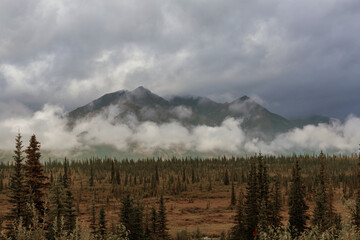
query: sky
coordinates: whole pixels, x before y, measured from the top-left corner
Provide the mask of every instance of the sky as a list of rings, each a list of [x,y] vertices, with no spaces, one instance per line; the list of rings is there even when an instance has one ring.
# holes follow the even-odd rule
[[[107,93],[123,89],[131,90],[141,85],[161,96],[185,95],[206,96],[214,100],[224,102],[246,95],[261,98],[268,109],[289,118],[317,114],[343,118],[351,114],[360,115],[360,78],[360,0],[321,0],[317,1],[303,0],[269,0],[265,1],[249,0],[240,1],[236,0],[183,0],[179,1],[159,0],[108,0],[104,1],[86,0],[2,0],[0,4],[0,117],[27,114],[35,110],[41,110],[45,104],[61,105],[67,112]]]
[[[228,152],[234,154],[263,152],[273,154],[313,152],[356,153],[360,139],[360,0],[268,0],[264,1],[252,0],[178,0],[108,0],[104,1],[92,0],[1,0],[0,8],[0,150],[13,150],[14,136],[20,131],[26,140],[35,132],[45,148],[62,156],[69,153],[83,152],[103,144],[112,146],[118,151],[127,151],[133,146],[151,154],[159,148],[201,152]],[[221,125],[214,127],[201,125],[187,128],[176,122],[157,124],[150,122],[140,122],[130,117],[130,123],[112,124],[117,113],[110,109],[106,116],[100,115],[85,121],[78,122],[70,131],[63,117],[66,113],[107,93],[124,89],[132,90],[140,85],[165,98],[177,95],[203,96],[219,102],[230,102],[246,94],[273,112],[290,119],[306,117],[312,115],[322,115],[342,119],[329,124],[309,125],[280,134],[268,142],[250,138],[241,127],[242,119],[227,118]]]

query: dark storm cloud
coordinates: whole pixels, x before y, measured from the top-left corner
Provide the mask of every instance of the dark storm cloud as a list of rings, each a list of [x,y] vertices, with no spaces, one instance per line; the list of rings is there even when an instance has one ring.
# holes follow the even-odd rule
[[[227,101],[243,95],[256,95],[264,99],[271,110],[289,117],[317,113],[345,118],[348,113],[360,114],[358,106],[360,85],[359,74],[360,44],[359,40],[360,2],[355,0],[282,1],[196,1],[192,0],[176,1],[155,0],[149,1],[94,1],[70,1],[48,0],[37,1],[17,0],[4,0],[0,4],[0,103],[20,109],[10,113],[25,112],[23,104],[31,108],[39,109],[46,103],[64,105],[67,110],[84,104],[105,93],[122,89],[132,89],[141,84],[160,95],[187,94],[210,96],[216,100]]]

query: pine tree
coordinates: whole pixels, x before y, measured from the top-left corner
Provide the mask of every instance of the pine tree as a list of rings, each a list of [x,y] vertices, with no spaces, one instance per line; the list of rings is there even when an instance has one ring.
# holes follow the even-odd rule
[[[229,176],[227,168],[224,175],[224,185],[229,185],[230,183]]]
[[[127,191],[122,199],[122,204],[120,210],[120,222],[127,228],[125,229],[131,230],[131,213],[133,210],[133,202],[131,198],[130,199],[130,195]]]
[[[64,172],[63,177],[62,179],[64,188],[68,188],[70,183],[70,180],[68,172],[68,162],[66,158],[65,158],[63,166],[64,166]]]
[[[158,230],[157,216],[157,212],[155,207],[153,206],[151,210],[151,235],[152,239],[156,239],[157,238]]]
[[[281,196],[280,183],[278,179],[275,182],[274,189],[272,194],[271,213],[271,227],[272,225],[273,229],[277,229],[281,227],[282,223],[281,222],[282,218],[280,214],[281,208],[282,208],[281,203]]]
[[[298,160],[297,159],[293,168],[289,199],[289,222],[291,234],[293,238],[300,235],[306,228],[306,223],[308,219],[307,210],[309,209],[305,201],[305,188],[301,180],[301,175],[300,171],[301,171]]]
[[[89,186],[92,187],[94,186],[94,173],[92,164],[91,163],[90,172]]]
[[[359,149],[358,160],[357,169],[357,173],[356,177],[357,183],[357,189],[355,201],[355,208],[352,214],[352,221],[355,226],[359,229],[360,229],[360,184],[359,186],[360,180],[360,147]]]
[[[64,209],[64,229],[69,233],[73,232],[74,228],[75,228],[76,218],[76,212],[74,208],[75,208],[73,195],[70,189],[68,188],[66,189],[65,190]]]
[[[266,232],[269,230],[269,226],[271,226],[271,214],[270,201],[269,196],[270,198],[269,183],[269,178],[266,166],[264,166],[263,162],[263,158],[261,154],[262,153],[259,153],[258,158],[258,172],[257,176],[258,182],[258,194],[259,218],[258,227],[260,231]]]
[[[235,206],[236,204],[236,198],[234,186],[234,182],[232,182],[231,195],[231,199],[230,204],[231,206]]]
[[[121,184],[121,180],[119,168],[116,172],[116,177],[115,175],[116,181],[116,182],[119,186]]]
[[[325,231],[329,226],[329,221],[328,216],[329,208],[327,184],[325,173],[325,169],[324,156],[322,151],[319,156],[320,160],[320,167],[319,174],[317,178],[317,186],[315,198],[315,207],[313,213],[312,224],[317,227],[318,227],[321,232]]]
[[[58,183],[53,184],[50,190],[51,194],[50,193],[50,198],[52,206],[52,208],[50,212],[50,214],[52,217],[53,221],[55,220],[57,224],[56,229],[56,234],[54,235],[58,236],[57,233],[59,233],[61,229],[61,224],[62,218],[64,215],[64,199],[63,186],[61,182],[56,182]]]
[[[259,217],[258,194],[258,185],[256,171],[256,167],[255,163],[251,162],[250,170],[248,178],[246,198],[245,205],[245,217],[247,225],[247,235],[248,239],[253,239],[253,232],[257,229],[258,225]]]
[[[168,231],[167,225],[166,210],[164,202],[163,195],[162,196],[161,194],[159,203],[158,220],[158,239],[165,240],[169,239],[170,237]]]
[[[247,239],[247,230],[246,226],[247,226],[245,219],[244,206],[242,197],[239,193],[239,197],[236,214],[234,218],[235,222],[234,220],[235,225],[231,230],[230,240],[243,240]]]
[[[129,239],[132,240],[140,240],[143,238],[142,217],[142,210],[139,206],[135,206],[132,199],[131,198],[129,193],[127,192],[123,198],[122,199],[122,205],[120,211],[120,221],[130,233],[129,235]]]
[[[106,223],[105,216],[106,218],[105,212],[103,204],[100,210],[99,217],[99,232],[101,239],[105,239],[106,233]]]
[[[9,221],[8,229],[13,229],[13,226],[17,226],[21,217],[24,222],[23,222],[26,227],[29,224],[28,213],[26,202],[27,201],[25,185],[23,159],[24,161],[23,152],[23,147],[21,138],[22,138],[21,134],[19,133],[16,138],[16,147],[14,151],[15,156],[14,154],[13,158],[15,162],[14,167],[14,171],[10,178],[9,190],[8,201],[10,204],[10,210],[7,216],[7,220]]]
[[[129,238],[132,240],[143,240],[144,234],[143,236],[144,231],[143,226],[143,214],[142,207],[138,204],[137,204],[133,206],[130,216],[130,224],[131,228],[130,229],[129,228],[130,232]]]
[[[115,181],[115,164],[113,159],[111,162],[111,174],[110,183],[112,183],[112,185]]]
[[[92,199],[91,210],[91,218],[90,223],[91,233],[94,235],[96,235],[97,231],[96,216],[95,200],[95,196],[93,200]]]
[[[43,167],[40,163],[40,159],[41,155],[40,150],[40,144],[37,140],[35,135],[32,135],[30,140],[29,145],[25,151],[27,160],[25,166],[25,178],[27,182],[28,191],[31,195],[32,200],[34,203],[35,208],[38,212],[40,220],[44,214],[44,199],[45,190],[48,188],[49,184],[47,181],[48,179],[44,174]]]

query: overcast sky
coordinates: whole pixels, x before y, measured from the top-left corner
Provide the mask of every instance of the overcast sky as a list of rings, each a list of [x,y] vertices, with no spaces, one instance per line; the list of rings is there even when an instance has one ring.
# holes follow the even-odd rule
[[[0,5],[0,116],[28,114],[32,110],[39,110],[46,103],[64,106],[67,111],[85,104],[106,93],[123,89],[133,89],[141,85],[162,96],[179,95],[197,95],[206,96],[218,101],[229,101],[244,95],[255,96],[263,100],[266,107],[272,111],[289,118],[314,114],[319,114],[343,118],[351,113],[360,116],[360,1],[356,0],[240,0],[181,0],[177,1],[167,0],[41,0],[37,1],[21,0],[1,0]]]

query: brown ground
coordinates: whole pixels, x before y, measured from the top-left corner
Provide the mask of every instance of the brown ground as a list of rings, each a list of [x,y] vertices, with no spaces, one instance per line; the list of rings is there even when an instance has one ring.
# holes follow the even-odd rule
[[[218,185],[214,184],[212,191],[208,192],[205,186],[201,192],[196,184],[188,191],[176,196],[164,196],[166,205],[169,231],[173,237],[176,233],[186,229],[189,232],[195,232],[198,227],[202,234],[209,236],[219,236],[222,231],[227,232],[233,225],[233,218],[236,210],[229,207],[230,203],[231,186]],[[110,184],[97,184],[96,188],[97,196],[97,210],[103,203],[106,207],[106,214],[109,227],[114,223],[118,223],[119,217],[120,199],[116,200],[110,192]],[[79,205],[81,214],[79,217],[81,221],[89,222],[92,194],[84,182],[82,192],[78,183],[73,188],[75,199],[80,199],[80,193],[81,191],[81,200]],[[334,206],[337,212],[341,214],[342,218],[346,218],[346,213],[345,208],[340,199],[341,194],[341,190],[336,190],[334,198]],[[5,190],[0,195],[0,215],[4,216],[8,210],[8,204]],[[150,207],[159,199],[151,197],[143,200],[145,206]],[[285,225],[288,218],[286,204],[283,208],[283,216]],[[236,187],[237,197],[240,190],[239,186]],[[310,213],[314,204],[310,204]],[[240,188],[245,190],[245,185]],[[139,188],[142,186],[136,186]]]

